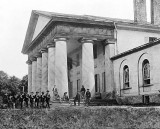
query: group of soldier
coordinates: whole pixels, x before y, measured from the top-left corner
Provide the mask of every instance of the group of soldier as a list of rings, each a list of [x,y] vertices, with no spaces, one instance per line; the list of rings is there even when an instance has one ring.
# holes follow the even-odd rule
[[[86,92],[86,90],[82,84],[82,86],[81,90],[77,92],[76,96],[74,98],[74,105],[76,105],[76,101],[78,101],[78,107],[80,105],[80,101],[81,99],[85,100],[84,104],[87,106],[89,106],[91,95],[90,91],[89,90],[88,88]]]
[[[8,108],[21,108],[21,109],[25,107],[28,108],[50,108],[50,95],[48,89],[45,94],[43,91],[40,96],[39,92],[35,92],[37,93],[35,95],[34,92],[30,92],[32,93],[30,95],[26,93],[23,93],[23,92],[19,94],[13,95],[11,95],[5,94],[3,98],[3,103],[7,105]]]

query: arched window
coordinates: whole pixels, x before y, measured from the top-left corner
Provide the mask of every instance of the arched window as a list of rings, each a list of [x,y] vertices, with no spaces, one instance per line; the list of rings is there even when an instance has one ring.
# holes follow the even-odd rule
[[[123,68],[123,82],[124,88],[128,88],[129,86],[129,68],[126,64]]]
[[[144,86],[150,84],[150,65],[148,60],[146,59],[145,59],[142,64],[142,70],[143,84]]]

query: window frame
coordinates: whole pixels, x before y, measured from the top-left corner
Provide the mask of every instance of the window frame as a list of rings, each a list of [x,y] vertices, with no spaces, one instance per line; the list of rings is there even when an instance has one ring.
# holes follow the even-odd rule
[[[150,79],[151,81],[150,77],[151,79],[150,74],[150,64],[148,60],[146,58],[142,63],[142,76],[143,82],[143,86],[146,86],[151,84]]]
[[[130,79],[129,79],[129,67],[126,65],[123,67],[123,87],[124,89],[130,88]],[[128,70],[128,71],[125,71]],[[128,72],[128,74],[127,73]],[[126,80],[128,80],[126,81]],[[127,78],[127,79],[126,79]]]

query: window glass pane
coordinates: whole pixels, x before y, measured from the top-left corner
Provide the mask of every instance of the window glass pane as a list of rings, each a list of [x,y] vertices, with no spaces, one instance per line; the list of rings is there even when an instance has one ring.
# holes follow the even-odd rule
[[[143,85],[151,84],[150,83],[150,68],[149,61],[146,59],[145,59],[142,64],[142,68],[143,72],[142,70],[143,78]]]
[[[80,64],[80,58],[78,53],[76,56],[77,66],[81,65]]]
[[[105,78],[105,72],[103,72],[102,75],[102,84],[103,92],[107,92],[106,91]]]
[[[80,87],[81,89],[80,84],[80,79],[78,79],[77,82],[77,91],[80,91]]]
[[[94,59],[98,58],[97,57],[97,45],[96,43],[93,47],[93,49]]]
[[[128,66],[125,65],[123,69],[123,80],[124,88],[129,87],[129,70]]]

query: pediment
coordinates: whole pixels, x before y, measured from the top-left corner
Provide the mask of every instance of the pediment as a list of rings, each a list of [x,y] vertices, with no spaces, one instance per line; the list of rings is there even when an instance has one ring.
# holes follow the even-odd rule
[[[37,21],[37,25],[36,23],[35,29],[33,34],[32,41],[36,38],[36,37],[48,23],[50,20],[50,18],[42,16],[39,15]]]

